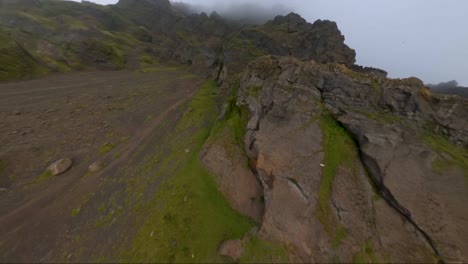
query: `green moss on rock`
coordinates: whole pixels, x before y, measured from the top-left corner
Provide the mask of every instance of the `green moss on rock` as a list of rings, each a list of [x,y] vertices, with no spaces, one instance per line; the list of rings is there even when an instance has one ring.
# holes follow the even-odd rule
[[[13,40],[3,32],[0,32],[0,80],[6,80],[19,79],[30,78],[43,75],[49,71],[45,67],[41,66],[26,50],[21,47]]]
[[[425,143],[429,145],[436,151],[440,153],[445,153],[445,155],[441,156],[433,162],[433,167],[436,171],[441,172],[449,168],[454,166],[462,169],[466,178],[468,179],[468,150],[465,148],[457,146],[453,143],[444,137],[440,135],[431,134],[427,134],[424,138]]]
[[[285,248],[281,246],[269,241],[263,240],[255,236],[247,240],[244,253],[240,260],[240,263],[287,263],[288,261],[287,252]]]
[[[171,149],[166,159],[158,161],[159,167],[162,171],[171,164],[176,164],[177,170],[171,173],[171,177],[162,183],[154,199],[140,208],[148,214],[136,235],[132,240],[131,245],[122,252],[121,257],[122,262],[175,262],[179,263],[208,262],[221,262],[221,258],[217,253],[218,245],[225,240],[242,238],[245,233],[254,226],[254,221],[241,215],[230,207],[227,201],[219,191],[214,178],[204,168],[198,158],[198,152],[210,134],[211,127],[216,117],[216,82],[210,81],[201,87],[188,106],[188,109],[177,126],[178,135],[188,135],[170,141]],[[190,145],[190,151],[184,151]]]
[[[334,178],[338,172],[339,168],[349,168],[353,169],[355,166],[355,161],[358,160],[358,156],[357,149],[354,142],[348,132],[335,121],[332,117],[327,114],[323,114],[320,121],[320,125],[323,133],[323,137],[322,144],[324,152],[323,169],[319,192],[317,217],[324,226],[328,234],[333,238],[332,245],[334,247],[338,247],[342,240],[346,237],[347,233],[346,229],[339,224],[331,212],[330,203],[333,182]]]

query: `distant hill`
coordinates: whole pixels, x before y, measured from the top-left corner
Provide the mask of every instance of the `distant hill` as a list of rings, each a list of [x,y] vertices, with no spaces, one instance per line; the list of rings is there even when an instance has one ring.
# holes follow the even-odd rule
[[[434,85],[435,84],[428,84],[427,87],[429,87],[432,92],[436,93],[449,94],[453,94],[468,98],[468,87],[459,86],[457,81],[453,80],[453,81],[446,82],[442,82],[438,84]]]

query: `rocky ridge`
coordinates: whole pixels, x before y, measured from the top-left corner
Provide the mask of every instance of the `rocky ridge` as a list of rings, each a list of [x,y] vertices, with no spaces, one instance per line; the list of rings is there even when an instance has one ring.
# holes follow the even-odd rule
[[[258,179],[263,190],[264,204],[260,234],[263,238],[280,242],[292,252],[291,260],[300,262],[363,261],[419,262],[460,261],[467,258],[467,245],[463,239],[467,234],[467,211],[462,202],[467,198],[467,123],[462,117],[467,114],[468,101],[455,96],[432,96],[421,81],[415,78],[399,80],[388,79],[380,75],[356,72],[341,64],[324,64],[314,61],[302,61],[289,57],[267,56],[250,63],[238,85],[237,107],[248,107],[245,140],[237,152],[231,149],[225,153],[247,153],[252,174]],[[201,157],[210,170],[215,172],[226,165],[219,158],[215,164],[211,162],[213,152],[222,157],[219,145],[209,145]],[[228,198],[233,200],[242,193],[245,187],[230,188]],[[220,186],[227,180],[220,178]]]

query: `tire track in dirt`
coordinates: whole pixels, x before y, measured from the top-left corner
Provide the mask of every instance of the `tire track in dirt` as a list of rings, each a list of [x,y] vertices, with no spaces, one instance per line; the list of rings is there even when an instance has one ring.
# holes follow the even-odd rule
[[[54,252],[57,242],[66,239],[66,230],[73,220],[72,209],[82,206],[84,196],[101,189],[101,182],[107,178],[111,179],[120,172],[121,168],[136,165],[135,161],[131,160],[132,155],[136,154],[142,146],[154,141],[154,135],[165,121],[181,113],[186,108],[182,107],[196,94],[201,80],[195,79],[193,80],[175,80],[165,85],[174,93],[164,95],[155,102],[163,106],[158,108],[159,114],[150,121],[139,126],[141,129],[134,132],[129,140],[116,146],[112,151],[91,161],[101,161],[106,165],[101,171],[88,174],[88,161],[79,160],[67,174],[41,184],[45,187],[26,195],[26,199],[16,207],[0,215],[0,262],[23,262],[40,261],[50,258],[55,259],[61,252]],[[59,87],[65,89],[70,88],[61,85],[52,88]],[[178,77],[172,74],[168,78]],[[79,90],[82,85],[75,85]]]
[[[80,186],[77,192],[81,189],[88,191],[92,188],[96,187],[97,183],[107,174],[118,168],[120,165],[124,164],[126,159],[138,149],[143,143],[168,115],[190,99],[195,94],[192,92],[185,98],[179,101],[162,113],[154,120],[150,126],[137,135],[135,139],[128,143],[118,147],[116,150],[120,150],[121,156],[111,162],[101,171],[87,178]],[[13,226],[23,221],[27,220],[38,213],[45,204],[46,206],[51,199],[51,194],[62,194],[67,191],[69,186],[76,182],[67,183],[63,182],[62,184],[55,186],[35,199],[29,201],[25,204],[4,216],[0,217],[0,233],[6,234],[9,230],[13,230]],[[75,175],[69,178],[76,178],[76,174],[81,174],[84,172],[80,171],[75,173]],[[61,201],[66,204],[66,199]]]

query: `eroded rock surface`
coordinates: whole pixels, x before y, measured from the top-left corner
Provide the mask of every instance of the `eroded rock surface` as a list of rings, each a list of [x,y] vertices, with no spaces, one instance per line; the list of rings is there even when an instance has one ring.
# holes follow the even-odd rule
[[[468,210],[464,203],[468,197],[466,150],[468,126],[465,119],[468,109],[468,101],[454,96],[432,96],[420,80],[413,78],[398,80],[388,79],[376,69],[361,69],[354,71],[342,64],[323,64],[313,61],[304,62],[290,57],[267,56],[250,63],[240,83],[237,105],[249,107],[250,113],[245,136],[245,152],[250,160],[251,170],[261,183],[265,200],[262,226],[259,233],[263,238],[279,242],[288,247],[292,260],[305,262],[358,261],[422,262],[461,261],[468,258],[468,246],[465,239],[468,235]],[[218,167],[229,163],[218,159]]]
[[[219,188],[230,202],[232,207],[243,214],[250,217],[260,223],[263,217],[263,201],[262,203],[263,192],[261,187],[255,176],[246,164],[245,159],[237,145],[230,141],[228,137],[220,137],[206,145],[200,153],[201,159],[206,168],[208,168],[216,178]]]

